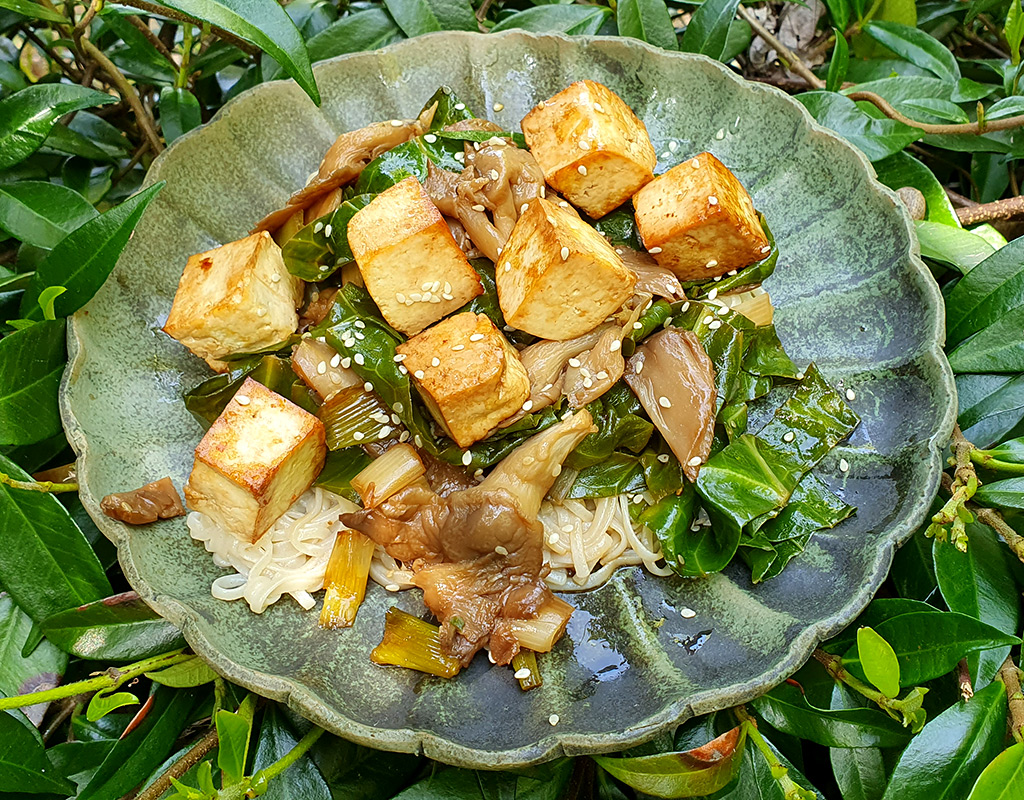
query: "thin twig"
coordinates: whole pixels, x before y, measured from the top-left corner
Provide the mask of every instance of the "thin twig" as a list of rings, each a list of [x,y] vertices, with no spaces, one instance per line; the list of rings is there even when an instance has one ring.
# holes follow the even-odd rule
[[[73,29],[72,36],[78,50],[82,51],[81,41],[83,36],[87,33],[93,19],[100,9],[102,5],[102,0],[93,0],[89,5],[82,17]]]
[[[958,689],[962,698],[965,702],[970,700],[974,696],[973,685],[966,657],[962,658],[958,664],[957,671]]]
[[[149,149],[149,141],[144,141],[136,150],[130,160],[117,174],[112,180],[111,188],[115,187],[139,162],[143,156]]]
[[[988,203],[957,209],[956,213],[961,225],[968,226],[995,220],[1008,220],[1024,215],[1024,197],[1015,196]]]
[[[171,786],[171,779],[179,779],[195,765],[218,744],[218,736],[215,728],[208,732],[177,760],[170,765],[149,787],[136,796],[135,800],[156,800],[164,794]]]
[[[483,24],[493,0],[484,0],[476,12],[476,17],[480,31],[486,33],[488,29]]]
[[[973,44],[987,50],[998,58],[1004,59],[1008,57],[1008,53],[1004,50],[981,38],[968,30],[965,29],[957,32],[965,39]]]
[[[58,65],[63,73],[75,82],[80,82],[84,75],[77,68],[57,55],[54,48],[45,42],[28,26],[21,27],[21,29],[25,36],[37,46],[45,52],[48,57]]]
[[[887,117],[932,135],[982,134],[988,132],[1014,129],[1024,126],[1024,115],[1020,115],[993,120],[987,120],[982,123],[934,124],[920,122],[909,118],[898,111],[882,97],[872,92],[859,91],[846,94],[850,100],[871,102]]]
[[[1000,535],[1011,550],[1020,560],[1024,563],[1024,538],[1019,534],[1004,520],[999,512],[991,508],[978,506],[973,503],[966,503],[965,507],[975,516],[977,520],[991,528]],[[943,488],[947,491],[952,491],[953,479],[946,473],[942,473],[941,480]]]
[[[1004,684],[1008,699],[1008,715],[1011,734],[1016,742],[1024,742],[1024,696],[1021,689],[1019,669],[1013,661],[1012,656],[1007,656],[999,672],[998,677]]]
[[[808,66],[791,50],[782,43],[760,23],[751,11],[741,5],[737,8],[738,14],[750,25],[753,31],[775,50],[777,54],[787,63],[789,69],[802,77],[815,89],[823,89],[826,84],[812,72]]]
[[[74,482],[30,481],[24,481],[12,478],[7,474],[0,472],[0,485],[5,485],[15,489],[47,493],[77,492],[80,486]]]
[[[125,17],[136,29],[140,31],[159,53],[177,70],[178,65],[170,51],[145,22],[135,15],[132,14]]]
[[[164,148],[156,129],[155,121],[143,106],[135,89],[108,57],[87,38],[82,38],[81,43],[84,53],[97,62],[110,78],[111,82],[135,113],[136,121],[154,154],[159,154]]]
[[[150,14],[197,25],[204,24],[194,18],[170,8],[151,3],[146,0],[117,0],[121,4],[137,8]],[[260,52],[259,48],[222,29],[215,26],[210,26],[210,31],[249,55],[254,56]]]
[[[981,204],[953,190],[948,187],[944,187],[945,193],[953,205],[956,209],[977,207]]]

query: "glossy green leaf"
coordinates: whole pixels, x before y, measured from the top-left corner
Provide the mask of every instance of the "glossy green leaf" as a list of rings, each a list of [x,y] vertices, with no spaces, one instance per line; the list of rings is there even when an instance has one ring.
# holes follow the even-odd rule
[[[702,746],[688,751],[627,758],[617,758],[606,756],[593,756],[596,762],[617,779],[637,790],[656,797],[667,798],[705,796],[723,789],[739,774],[747,734],[743,728],[735,728]]]
[[[245,772],[252,726],[256,696],[249,694],[240,706],[237,712],[222,710],[216,712],[215,719],[218,736],[218,765],[222,773],[223,786],[229,786],[239,783]]]
[[[1002,683],[996,682],[981,690],[968,702],[960,701],[929,722],[921,733],[911,741],[898,759],[883,800],[958,800],[966,796],[983,769],[1002,749],[1006,726],[1006,694]]]
[[[894,698],[900,693],[900,666],[895,653],[887,641],[870,627],[860,627],[857,632],[857,649],[861,668],[869,681],[887,697]]]
[[[794,99],[802,103],[820,124],[832,129],[862,151],[872,161],[883,159],[900,151],[923,136],[921,131],[894,120],[873,118],[863,111],[851,100],[834,92],[812,91],[796,95]]]
[[[36,301],[44,288],[51,286],[64,286],[68,291],[59,297],[55,305],[56,311],[61,316],[70,315],[87,303],[106,280],[147,206],[163,187],[165,182],[160,182],[130,198],[121,204],[86,222],[62,239],[38,266],[36,273],[22,300],[22,316],[37,320],[42,316]]]
[[[165,87],[161,90],[159,105],[161,130],[168,145],[185,133],[201,125],[201,108],[198,100],[192,92],[185,88]]]
[[[696,515],[695,493],[692,484],[686,483],[679,494],[669,494],[653,505],[643,510],[639,518],[655,535],[661,546],[666,565],[681,575],[700,575],[718,571],[715,546],[717,542],[712,531],[692,531],[691,527]]]
[[[1020,61],[1020,49],[1021,43],[1024,38],[1024,13],[1021,6],[1021,0],[1010,0],[1009,6],[1004,28],[1004,34],[1010,49],[1011,62],[1017,65]]]
[[[835,38],[835,43],[828,70],[825,90],[835,92],[840,90],[845,80],[849,64],[849,48],[845,37],[839,29],[833,28],[833,34]]]
[[[320,771],[308,755],[304,755],[300,760],[269,783],[267,792],[262,797],[266,800],[332,800],[331,790]],[[283,712],[277,704],[268,704],[263,716],[256,744],[252,772],[264,768],[284,757],[298,743],[298,739]]]
[[[952,612],[933,611],[903,614],[877,624],[874,629],[892,646],[900,666],[900,683],[907,688],[944,675],[954,669],[959,660],[969,653],[1005,647],[1020,642],[1017,637],[1005,634],[992,627],[965,615]],[[863,676],[859,657],[854,649],[843,656],[844,665],[854,673]]]
[[[307,281],[314,282],[325,280],[344,264],[353,260],[353,255],[347,241],[347,224],[356,213],[370,203],[375,195],[371,194],[359,194],[343,202],[335,211],[325,215],[305,226],[286,242],[282,250],[282,257],[286,267],[290,273]]]
[[[73,785],[59,775],[47,756],[42,740],[20,712],[15,710],[10,712],[0,712],[0,786],[18,790],[25,794],[51,793],[65,796],[74,791]]]
[[[158,687],[154,692],[151,707],[136,728],[116,742],[90,779],[77,796],[77,800],[107,800],[120,797],[135,787],[151,773],[171,751],[172,747],[185,726],[196,701],[194,690],[180,690]]]
[[[664,0],[620,0],[616,5],[616,19],[619,36],[633,37],[665,49],[678,50],[677,37]]]
[[[35,181],[22,181],[0,185],[0,229],[16,239],[41,248],[51,249],[65,236],[84,222],[96,216],[97,212],[87,200],[77,193],[59,184]]]
[[[968,524],[969,547],[966,553],[961,552],[947,542],[935,542],[933,553],[938,582],[943,598],[950,610],[973,617],[1005,633],[1014,633],[1020,629],[1020,610],[1019,595],[1007,558],[1008,550],[989,527],[979,524]],[[989,650],[968,657],[969,671],[978,687],[984,686],[994,678],[1009,651],[1008,646],[995,650]]]
[[[1024,375],[976,374],[961,374],[956,376],[956,380],[960,411],[958,421],[965,437],[980,447],[989,447],[1008,436],[1024,433],[1021,423],[1024,418]]]
[[[867,35],[908,61],[928,70],[941,79],[955,81],[961,77],[959,67],[954,56],[946,46],[933,37],[918,28],[893,22],[869,22],[863,29]]]
[[[589,35],[596,34],[611,13],[610,9],[600,6],[566,5],[557,4],[536,6],[514,14],[504,19],[492,28],[491,32],[518,29],[539,33],[554,32]]]
[[[25,644],[35,628],[31,619],[16,605],[11,597],[0,593],[0,693],[9,696],[51,687],[58,683],[67,665],[67,656],[48,641],[39,642],[27,653],[23,652]],[[47,704],[41,704],[22,709],[33,724],[41,724]]]
[[[131,705],[137,705],[140,701],[132,692],[118,692],[112,693],[98,692],[92,696],[87,707],[86,716],[91,723],[118,709]]]
[[[573,772],[573,759],[564,758],[524,770],[520,773],[450,768],[438,768],[429,770],[420,780],[394,796],[393,800],[560,800],[566,796],[566,790]],[[346,781],[343,785],[346,797],[366,796],[367,800],[371,797],[386,796],[381,793],[356,794],[359,790]],[[329,783],[335,790],[335,797],[339,794],[334,780],[329,779]]]
[[[0,170],[13,166],[29,156],[41,145],[58,119],[72,111],[115,102],[114,96],[73,84],[50,83],[33,85],[0,100]]]
[[[878,179],[894,190],[906,186],[918,189],[924,196],[926,203],[926,220],[956,227],[960,225],[948,196],[942,185],[928,167],[906,152],[900,152],[874,164]]]
[[[443,30],[477,30],[477,24],[473,9],[468,0],[385,0],[385,6],[404,33],[410,37]]]
[[[345,54],[376,49],[403,38],[402,32],[388,13],[383,8],[370,8],[356,13],[349,14],[334,22],[311,38],[307,43],[310,58],[313,62]]]
[[[829,752],[831,765],[834,777],[844,800],[881,800],[887,780],[882,752],[876,748],[832,748]]]
[[[967,800],[1012,800],[1024,796],[1024,743],[1018,742],[1005,750],[993,759],[985,768],[973,787]]]
[[[177,628],[159,616],[133,592],[127,592],[59,613],[46,619],[42,624],[43,630],[49,640],[66,652],[87,659],[107,661],[137,661],[183,647],[185,642]]]
[[[702,54],[716,60],[720,59],[725,49],[731,23],[736,14],[739,0],[706,0],[693,14],[683,36],[681,47],[682,51]]]
[[[629,454],[616,452],[608,456],[603,463],[584,468],[579,473],[567,496],[574,499],[607,497],[627,493],[643,492],[647,488],[642,466],[638,457]]]
[[[55,436],[62,430],[57,400],[57,391],[66,361],[65,324],[63,320],[41,322],[11,334],[0,340],[0,444],[27,445]]]
[[[195,656],[188,660],[180,662],[164,669],[154,672],[146,673],[146,677],[159,684],[176,688],[190,688],[200,686],[214,681],[218,676],[200,656]]]
[[[1015,240],[991,255],[973,269],[953,287],[947,298],[947,346],[956,345],[976,333],[995,324],[1010,312],[1024,305],[1024,240]]]
[[[961,343],[948,354],[950,365],[956,373],[969,372],[1014,373],[1024,371],[1024,348],[1020,347],[1024,339],[1024,306],[1019,306],[1009,311],[1001,318]]]
[[[283,8],[274,0],[166,0],[165,5],[221,28],[259,47],[278,62],[318,106],[320,97],[310,65],[310,59],[301,35]]]
[[[1024,509],[1024,477],[1017,477],[986,483],[979,488],[975,495],[975,499],[983,505],[1017,509]]]
[[[32,0],[0,0],[0,8],[5,8],[27,17],[40,20],[67,24],[67,18],[58,12],[45,7],[39,3]]]
[[[91,547],[64,507],[50,494],[15,489],[0,484],[0,549],[5,555],[0,561],[0,584],[36,623],[58,612],[84,604],[111,594],[111,587]],[[31,477],[4,457],[0,455],[0,470],[15,479],[27,480]]]
[[[923,257],[951,265],[963,273],[967,273],[992,255],[995,251],[991,244],[976,234],[958,227],[924,220],[918,220],[914,222],[917,232]]]
[[[426,154],[416,141],[411,141],[399,145],[385,152],[370,162],[360,174],[355,186],[356,195],[375,195],[409,177],[414,177],[422,183],[427,179],[428,159]]]

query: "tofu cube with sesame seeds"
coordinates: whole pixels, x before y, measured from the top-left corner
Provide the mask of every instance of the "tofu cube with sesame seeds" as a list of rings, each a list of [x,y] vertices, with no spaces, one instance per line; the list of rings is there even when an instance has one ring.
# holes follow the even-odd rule
[[[523,133],[549,184],[593,218],[601,217],[618,207],[651,179],[656,162],[656,154],[644,124],[618,96],[605,86],[589,79],[575,83],[534,108],[522,120]]]
[[[366,288],[389,324],[406,335],[417,334],[429,325],[458,309],[484,291],[479,277],[456,242],[445,220],[415,177],[410,177],[385,190],[351,218],[348,227],[348,241]]]
[[[283,341],[298,329],[297,309],[303,298],[303,283],[286,270],[279,247],[269,233],[261,232],[190,257],[182,274],[168,318],[163,330],[209,364],[215,371],[226,372],[229,366],[221,359],[233,353],[256,351]]]
[[[602,236],[568,207],[564,208],[543,198],[534,198],[520,215],[496,267],[496,285],[500,305],[506,321],[509,325],[545,339],[562,340],[574,338],[590,331],[621,306],[633,293],[636,277]]]
[[[771,249],[749,194],[732,172],[710,153],[705,152],[687,160],[654,179],[633,197],[637,227],[645,247],[660,265],[671,270],[682,280],[709,279],[749,265],[764,258]]]
[[[317,418],[249,377],[243,384],[201,440],[195,451],[194,467],[184,488],[186,504],[191,510],[203,513],[246,543],[256,542],[312,484],[323,466],[326,453],[324,425]]]
[[[520,410],[530,396],[529,377],[515,350],[487,315],[464,312],[442,321],[398,346],[397,352],[405,357],[404,364],[425,403],[446,432],[462,449],[484,438],[500,423]]]

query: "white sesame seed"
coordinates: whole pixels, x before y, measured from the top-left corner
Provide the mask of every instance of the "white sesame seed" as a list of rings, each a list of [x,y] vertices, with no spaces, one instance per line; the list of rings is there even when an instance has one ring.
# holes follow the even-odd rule
[[[444,284],[444,292],[449,293],[452,291],[452,287],[450,283],[446,281]]]
[[[851,389],[847,389],[845,395],[848,401],[854,401],[856,398],[855,392]]]
[[[662,252],[662,248],[660,247],[654,247],[647,250],[650,254],[654,255],[658,254]]]
[[[706,268],[710,269],[713,268],[717,266],[719,262],[715,259],[710,259],[706,264]]]
[[[729,307],[725,305],[721,305],[717,310],[717,315],[724,315],[730,311]]]
[[[678,143],[675,141],[671,141],[668,143],[668,147],[670,151],[674,152],[676,151],[678,147]]]
[[[436,367],[440,366],[440,359],[436,357],[433,357],[431,363],[432,367]]]
[[[340,365],[341,358],[340,354],[337,353],[331,358],[330,365],[332,368],[336,368]]]
[[[687,462],[689,466],[699,466],[701,463],[701,459],[699,456],[695,456],[691,458]]]
[[[489,176],[492,181],[496,181],[500,178],[500,173],[495,169],[491,169],[489,172]]]
[[[442,293],[441,297],[446,301],[450,301],[454,299],[453,295],[449,293],[445,292],[447,293]]]
[[[528,400],[523,403],[522,408],[523,411],[528,412],[532,409],[533,405],[532,400]]]
[[[540,196],[542,199],[546,197],[546,187],[542,185],[540,188]]]
[[[721,321],[716,319],[707,327],[712,330],[716,330],[721,327],[722,323]]]
[[[314,234],[320,233],[324,227],[323,223],[318,221],[314,225]]]
[[[329,377],[332,383],[337,384],[341,384],[341,375],[335,372],[332,372]]]
[[[702,324],[707,325],[711,323],[714,319],[714,317],[710,315],[703,317]]]
[[[610,345],[610,351],[613,352],[617,351],[621,349],[621,341],[617,339],[612,341]]]
[[[845,458],[841,458],[839,465],[840,471],[846,473],[849,469],[849,463]]]
[[[587,170],[586,166],[582,165],[579,165],[577,170],[580,175],[585,176],[587,175]]]
[[[608,378],[608,374],[606,371],[602,370],[603,371],[598,372],[596,376],[598,380],[604,380]]]
[[[634,322],[632,326],[634,330],[641,330],[643,327],[642,323],[638,322]]]
[[[561,530],[566,533],[570,533],[574,530],[574,526],[569,522],[561,527]]]
[[[415,378],[419,379],[423,379],[425,375],[424,371],[422,370],[417,370],[413,373]]]
[[[462,152],[456,152],[454,155],[455,160],[462,162],[465,160],[465,154]]]
[[[365,392],[372,392],[374,389],[373,383],[369,382],[365,382],[363,387]]]
[[[680,613],[683,618],[690,619],[696,616],[696,612],[694,610],[687,607],[683,607],[685,608],[680,609]]]
[[[486,210],[484,205],[480,204],[474,204],[471,209],[478,212],[482,212]]]
[[[586,377],[583,382],[584,388],[588,389],[593,387],[593,381],[590,377]]]
[[[393,407],[394,411],[399,414],[404,413],[404,404],[400,402],[396,402]]]
[[[357,332],[356,331],[355,336],[358,340],[365,340],[365,335],[361,333]]]
[[[396,414],[392,414],[390,418],[391,422],[395,425],[399,425],[401,421],[398,415]]]
[[[348,369],[351,367],[352,359],[349,357],[344,357],[341,361],[341,365],[346,369]]]
[[[528,668],[524,667],[515,672],[513,677],[519,680],[524,680],[530,677],[531,672]]]
[[[400,292],[397,292],[395,296],[396,300],[400,303],[404,303],[406,302],[406,298],[404,294]]]
[[[400,591],[400,587],[398,584],[390,583],[385,586],[385,589],[390,592],[396,592]]]
[[[399,442],[403,443],[407,442],[411,437],[408,431],[402,431],[399,437]]]
[[[589,150],[590,148],[590,143],[585,140],[581,140],[579,143],[579,148],[583,150]]]
[[[401,374],[404,375],[408,375],[408,369],[403,365],[399,365],[398,369]]]
[[[559,464],[555,464],[551,470],[551,475],[554,477],[558,477],[562,470],[562,466]]]
[[[636,364],[635,373],[639,375],[642,371],[644,367],[645,362],[643,360],[639,360]]]
[[[541,390],[542,393],[546,392],[552,388],[553,388],[553,384],[551,383],[547,383]]]
[[[556,726],[559,722],[560,718],[558,714],[551,714],[548,719],[550,726]]]
[[[342,343],[345,348],[351,348],[355,346],[356,340],[350,336],[349,338],[343,339]]]
[[[406,359],[408,355],[399,353],[393,356],[393,362],[400,363]]]
[[[726,274],[729,276],[735,276],[738,272],[737,268],[732,270],[731,270]]]
[[[788,443],[789,442],[793,442],[795,438],[795,434],[792,430],[783,435],[783,440]]]
[[[681,308],[681,312],[685,313],[690,307],[690,301],[687,300],[683,305]]]
[[[413,302],[420,302],[424,296],[418,292],[414,292],[409,295],[409,299]]]
[[[454,105],[454,109],[460,111],[465,110],[466,107],[465,104],[460,102]]]
[[[250,404],[250,398],[247,396],[243,396],[239,395],[234,398],[236,402],[240,405],[245,406]]]
[[[333,229],[333,227],[331,224],[327,224],[324,229],[324,233],[325,237],[331,237]]]
[[[317,366],[317,373],[321,375],[325,374],[327,369],[327,363],[324,361],[320,361]]]
[[[771,249],[770,245],[766,245],[761,247],[761,253],[769,253]]]
[[[499,112],[504,109],[504,105],[499,102],[495,102],[492,106],[492,110],[495,112]]]
[[[507,262],[504,266],[504,271],[508,273],[511,269],[511,264]]]
[[[718,204],[718,199],[716,196],[712,195],[708,197],[708,203],[713,206]]]
[[[357,352],[354,357],[355,363],[360,366],[363,366],[365,362],[365,359],[363,355]]]
[[[567,208],[569,205],[568,201],[562,200],[557,204],[562,208]]]
[[[662,454],[657,457],[658,461],[662,463],[667,463],[670,459],[669,455],[667,454]]]
[[[416,447],[422,447],[423,445],[421,436],[418,434],[416,434],[413,440]]]
[[[715,137],[718,141],[724,139],[725,135],[725,131],[724,129],[720,129],[716,132]]]
[[[805,374],[801,371],[796,374],[797,379],[799,380],[803,380]]]
[[[469,338],[470,342],[477,342],[482,340],[486,337],[481,333],[473,333]]]
[[[671,157],[671,153],[667,151],[664,151],[660,156],[661,159],[667,159]]]
[[[504,546],[499,545],[494,548],[494,552],[499,555],[508,556],[508,551]]]
[[[597,113],[602,113],[605,111],[604,110],[600,103],[595,102],[592,104],[594,109]]]
[[[267,309],[264,307],[259,307],[256,311],[256,315],[259,317],[264,317],[267,313]]]
[[[671,408],[671,403],[669,399],[664,396],[658,397],[658,402],[660,406],[666,409]]]
[[[697,169],[700,167],[700,163],[699,159],[695,157],[690,162],[691,167],[695,169]]]
[[[428,291],[423,293],[422,302],[431,302],[433,296],[431,292]]]
[[[359,431],[355,431],[354,433],[353,431],[353,439],[356,441],[360,441],[364,438],[364,434],[363,433]]]
[[[387,437],[392,432],[392,428],[388,425],[384,425],[380,430],[379,434],[379,438],[383,439]]]
[[[568,246],[563,246],[560,251],[560,256],[563,261],[567,260],[570,252]]]
[[[580,368],[581,363],[578,358],[570,358],[568,361],[569,366],[575,368]]]
[[[277,283],[281,281],[281,275],[276,273],[275,273],[271,276],[271,280],[273,283]]]
[[[402,127],[402,121],[397,119],[391,120],[391,126],[398,128],[397,127]]]
[[[437,141],[437,136],[433,134],[426,134],[424,137],[425,142],[433,144]]]
[[[461,344],[457,344],[459,345],[453,345],[451,349],[456,352],[461,351],[465,349],[465,345]]]
[[[462,462],[465,466],[469,466],[472,462],[472,453],[469,451],[465,451],[462,457]]]

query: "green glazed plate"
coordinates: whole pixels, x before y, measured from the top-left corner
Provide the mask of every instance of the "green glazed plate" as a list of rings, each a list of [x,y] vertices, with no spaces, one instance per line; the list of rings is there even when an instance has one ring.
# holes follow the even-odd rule
[[[857,150],[815,124],[801,106],[772,87],[744,82],[708,58],[667,52],[624,38],[541,36],[515,31],[494,35],[443,33],[323,63],[315,69],[324,103],[318,110],[293,81],[261,84],[226,105],[209,124],[183,137],[155,161],[146,181],[168,183],[148,209],[108,283],[72,321],[62,409],[69,436],[78,453],[82,501],[102,530],[116,543],[127,580],[154,609],[181,628],[189,645],[232,681],[282,702],[325,728],[363,744],[475,767],[508,767],[569,755],[624,749],[689,717],[746,701],[781,681],[808,658],[816,644],[854,619],[886,576],[895,550],[919,525],[935,493],[955,410],[955,387],[941,350],[943,323],[939,291],[923,265],[909,217]],[[544,686],[523,694],[508,669],[492,669],[483,657],[451,682],[369,663],[368,655],[381,636],[387,606],[423,613],[417,593],[393,595],[372,584],[353,630],[328,633],[287,598],[258,617],[243,604],[213,600],[209,585],[221,572],[179,519],[133,529],[100,515],[99,498],[168,475],[181,487],[202,431],[180,402],[181,393],[209,375],[204,365],[161,332],[187,256],[239,237],[305,181],[337,134],[383,119],[413,116],[440,84],[449,84],[470,107],[512,129],[533,105],[582,77],[600,81],[622,96],[645,122],[660,155],[658,171],[707,149],[735,171],[771,224],[782,255],[770,283],[780,338],[799,365],[815,360],[832,382],[854,391],[863,425],[819,467],[819,476],[859,512],[834,530],[817,536],[780,577],[754,587],[741,563],[703,580],[658,579],[631,567],[596,592],[566,597],[577,607],[566,636],[542,662]]]

